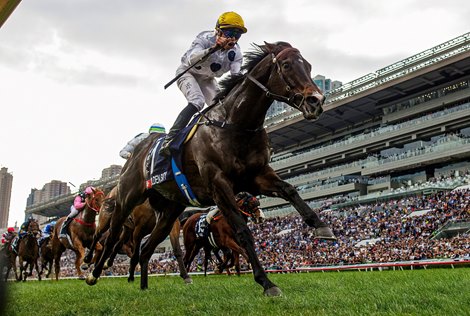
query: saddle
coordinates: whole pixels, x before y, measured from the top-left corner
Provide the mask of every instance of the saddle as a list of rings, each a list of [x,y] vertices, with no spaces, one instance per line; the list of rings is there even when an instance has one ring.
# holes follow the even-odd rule
[[[187,199],[190,204],[194,206],[202,206],[197,200],[184,174],[181,172],[182,168],[182,148],[184,144],[192,138],[198,126],[198,123],[202,116],[197,114],[193,119],[188,126],[184,128],[178,133],[170,144],[171,157],[160,156],[159,152],[163,142],[164,138],[163,136],[156,139],[149,152],[146,158],[145,164],[146,172],[146,187],[149,189],[159,184],[172,180],[176,181],[177,185],[181,192]]]

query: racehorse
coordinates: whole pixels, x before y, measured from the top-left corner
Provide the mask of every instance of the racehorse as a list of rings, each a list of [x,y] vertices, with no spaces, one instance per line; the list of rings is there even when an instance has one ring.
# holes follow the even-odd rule
[[[212,105],[204,112],[192,137],[183,145],[182,169],[198,202],[202,205],[217,205],[236,234],[236,239],[246,252],[252,267],[255,281],[263,287],[265,296],[278,296],[283,293],[267,276],[258,259],[251,233],[238,208],[235,197],[238,192],[245,191],[255,195],[262,195],[281,198],[289,202],[300,214],[308,225],[314,227],[316,238],[335,239],[331,230],[309,206],[302,200],[294,187],[279,177],[269,165],[270,157],[270,149],[267,134],[263,124],[267,110],[274,100],[281,101],[302,112],[305,119],[316,120],[322,112],[322,108],[325,98],[311,78],[311,66],[295,48],[283,41],[273,44],[258,45],[255,50],[245,55],[247,62],[242,69],[246,74],[242,76],[232,77],[221,83],[222,89]],[[157,184],[151,190],[146,187],[145,161],[152,144],[156,137],[151,135],[136,147],[133,156],[128,159],[121,172],[117,192],[115,209],[111,221],[110,233],[104,246],[103,254],[96,264],[92,273],[87,276],[87,282],[90,286],[96,283],[101,274],[104,264],[119,236],[120,228],[135,206],[141,204],[148,198],[151,206],[156,210],[156,224],[149,239],[143,245],[140,258],[141,272],[141,289],[148,289],[148,262],[156,246],[168,236],[176,219],[190,203],[180,191],[175,181],[168,181]]]
[[[67,238],[59,238],[59,235],[62,224],[65,221],[66,217],[60,218],[55,225],[52,240],[52,250],[54,258],[55,273],[56,280],[58,280],[60,271],[60,259],[63,252],[67,249],[71,249],[76,254],[75,264],[76,270],[79,278],[84,278],[81,268],[81,263],[85,253],[85,248],[90,246],[92,242],[95,229],[95,219],[103,203],[105,196],[102,190],[97,189],[92,195],[86,197],[85,207],[75,219],[70,224],[67,229],[69,237]]]
[[[245,251],[236,240],[234,232],[223,215],[215,215],[209,226],[209,235],[199,238],[196,232],[196,225],[203,214],[193,214],[186,222],[183,227],[183,235],[184,245],[186,250],[184,258],[185,267],[189,271],[191,263],[201,248],[204,248],[205,255],[204,262],[204,271],[206,275],[208,261],[211,256],[212,250],[219,261],[221,261],[218,255],[219,248],[224,253],[224,259],[218,267],[220,273],[226,268],[229,275],[230,273],[229,268],[233,265],[240,276],[239,255],[241,255],[248,261],[250,261]],[[237,195],[237,203],[245,223],[247,222],[249,217],[256,223],[262,222],[265,218],[263,212],[258,208],[259,204],[258,200],[249,194],[242,192]]]
[[[32,275],[33,269],[35,266],[39,282],[41,280],[41,276],[38,265],[39,249],[37,237],[40,232],[39,224],[35,219],[29,222],[26,234],[24,237],[19,240],[18,247],[18,261],[20,273],[17,279],[19,281],[26,281],[27,277]],[[28,274],[26,271],[29,265],[30,270]]]
[[[12,246],[10,241],[9,243],[5,244],[3,248],[0,251],[0,275],[6,269],[4,279],[6,282],[7,280],[10,272],[13,268],[13,270],[15,274],[15,279],[18,280],[19,278],[17,273],[16,264],[16,259],[17,255],[14,250],[13,252]]]
[[[41,268],[40,274],[43,275],[44,271],[44,270],[48,269],[47,270],[46,278],[48,278],[50,275],[52,271],[52,267],[54,259],[53,253],[52,250],[52,240],[51,236],[49,236],[40,244],[40,248]]]
[[[106,269],[112,266],[114,259],[118,252],[124,246],[128,247],[126,252],[131,259],[130,264],[128,282],[134,281],[134,275],[135,269],[139,260],[140,250],[140,245],[143,238],[152,231],[155,225],[155,212],[147,200],[142,204],[135,207],[133,211],[122,227],[118,241],[113,247],[111,254],[106,260],[103,267]],[[98,223],[93,239],[93,243],[84,259],[85,264],[92,262],[93,252],[98,242],[108,230],[111,218],[114,211],[117,187],[114,187],[108,194],[104,202],[100,211]],[[177,220],[173,226],[172,232],[170,235],[170,240],[176,260],[177,260],[181,277],[185,283],[192,283],[192,279],[188,274],[184,266],[183,260],[183,256],[179,240],[180,232],[180,225]],[[101,254],[101,249],[98,255]]]

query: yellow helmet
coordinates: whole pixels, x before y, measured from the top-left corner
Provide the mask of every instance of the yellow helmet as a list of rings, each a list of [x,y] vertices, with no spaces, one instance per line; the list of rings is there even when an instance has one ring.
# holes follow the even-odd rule
[[[245,33],[248,31],[244,25],[244,22],[242,18],[239,14],[236,13],[231,11],[232,12],[226,12],[220,15],[220,16],[217,21],[216,27],[217,29],[232,28],[236,28],[240,29]]]

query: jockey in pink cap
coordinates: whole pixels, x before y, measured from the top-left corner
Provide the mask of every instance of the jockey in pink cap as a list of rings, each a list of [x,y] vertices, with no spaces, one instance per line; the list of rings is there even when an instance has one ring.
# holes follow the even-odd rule
[[[96,189],[91,186],[87,186],[83,192],[81,192],[75,196],[72,206],[70,208],[70,212],[66,219],[62,225],[59,236],[59,238],[65,238],[67,234],[67,230],[68,226],[73,219],[83,210],[86,204],[86,197],[91,196],[95,193]]]

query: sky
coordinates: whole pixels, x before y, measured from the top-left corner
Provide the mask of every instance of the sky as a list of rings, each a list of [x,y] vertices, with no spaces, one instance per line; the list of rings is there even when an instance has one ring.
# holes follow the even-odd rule
[[[162,87],[173,78],[181,57],[199,32],[213,29],[219,14],[233,10],[243,16],[248,32],[238,41],[243,51],[249,51],[254,43],[285,41],[296,47],[313,66],[312,77],[318,74],[346,83],[470,31],[470,7],[467,0],[402,0],[388,1],[366,0],[288,0],[174,0],[170,1],[144,0],[52,0],[30,1],[23,0],[0,30],[0,167],[6,167],[14,176],[10,209],[9,225],[23,221],[26,200],[32,188],[40,189],[51,180],[70,182],[78,186],[86,181],[101,178],[101,170],[113,164],[125,164],[118,154],[121,148],[138,133],[146,131],[152,123],[162,123],[169,129],[178,114],[187,103],[175,83],[166,90]]]

